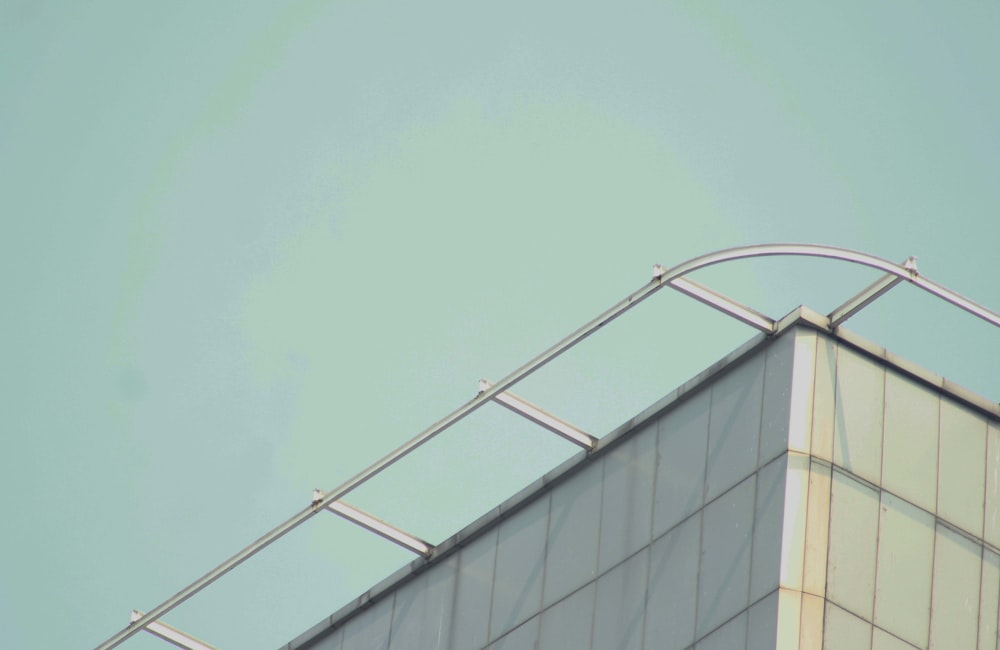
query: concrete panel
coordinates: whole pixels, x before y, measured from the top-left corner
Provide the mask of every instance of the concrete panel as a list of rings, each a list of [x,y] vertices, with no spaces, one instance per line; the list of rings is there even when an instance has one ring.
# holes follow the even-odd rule
[[[979,628],[979,643],[978,650],[997,650],[998,638],[998,615],[1000,611],[1000,556],[989,549],[984,549],[982,561],[982,571],[980,601]]]
[[[825,600],[820,596],[802,593],[800,632],[798,650],[822,650],[824,622],[824,614]]]
[[[987,454],[986,465],[986,510],[984,520],[984,539],[996,547],[1000,547],[1000,425],[990,421],[988,428]]]
[[[941,402],[941,423],[938,484],[938,514],[944,519],[981,538],[983,534],[986,465],[984,459],[987,453],[987,423],[986,419],[944,398]]]
[[[453,556],[426,571],[397,591],[393,610],[390,643],[391,650],[442,650],[448,647],[451,633],[455,583],[459,556]]]
[[[788,443],[788,449],[809,455],[811,447],[813,401],[816,364],[816,334],[811,331],[796,331],[793,361],[792,388],[790,404]]]
[[[872,627],[871,623],[858,617],[828,601],[826,613],[826,621],[824,629],[824,650],[872,650]]]
[[[703,519],[702,550],[699,569],[698,608],[696,628],[696,636],[701,637],[748,606],[752,532],[754,509],[755,477],[750,477],[705,507]]]
[[[814,380],[812,434],[811,449],[814,456],[832,462],[833,458],[836,403],[836,375],[837,343],[827,337],[817,336],[816,365]]]
[[[617,564],[650,542],[657,439],[655,426],[644,429],[624,443],[614,448],[603,458],[604,480],[601,513],[599,559],[598,564],[600,573]]]
[[[883,630],[877,627],[873,629],[872,650],[914,650],[918,646],[914,646]]]
[[[979,635],[978,622],[980,606],[980,580],[982,572],[982,547],[939,524],[934,551],[934,573],[933,594],[931,602],[930,641],[929,647],[933,650],[976,647]]]
[[[590,648],[595,600],[595,583],[591,583],[543,612],[541,616],[540,647],[546,650],[586,650]]]
[[[456,587],[455,610],[452,623],[452,638],[451,647],[455,650],[467,648],[481,648],[487,645],[498,534],[495,528],[459,551]]]
[[[893,372],[889,372],[886,377],[883,464],[881,485],[927,511],[936,513],[940,399],[937,394]]]
[[[882,366],[840,345],[838,345],[834,431],[834,463],[874,483],[879,483],[881,478],[882,442],[882,427],[884,408],[885,370]]]
[[[931,589],[932,565],[935,545],[934,532],[935,521],[932,515],[889,493],[882,492],[879,530],[878,562],[873,622],[878,626],[917,646],[926,647]]]
[[[757,355],[726,374],[712,386],[706,482],[706,502],[711,500],[748,476],[756,469],[757,465],[764,372],[764,355]]]
[[[776,648],[784,649],[797,649],[800,636],[801,610],[801,591],[781,588],[778,592],[778,603],[777,640]]]
[[[548,527],[549,497],[547,496],[533,502],[501,523],[499,528],[490,620],[490,640],[495,639],[539,612],[541,604],[546,535]]]
[[[813,461],[810,467],[810,472],[805,545],[803,567],[803,591],[819,596],[825,596],[829,533],[831,490],[831,467],[823,463]]]
[[[596,603],[594,613],[593,648],[614,648],[618,650],[641,650],[646,606],[645,600],[649,567],[649,549],[643,550],[600,577],[597,582]]]
[[[543,608],[548,606],[597,577],[598,544],[600,536],[602,478],[601,465],[595,463],[576,474],[552,492],[543,596]]]
[[[780,583],[782,587],[789,587],[798,590],[802,589],[809,482],[809,457],[798,452],[788,452],[788,467],[785,478],[784,503],[781,528],[782,534],[781,540]]]
[[[868,620],[872,619],[874,594],[879,510],[879,495],[875,490],[838,471],[834,471],[831,492],[830,541],[827,574],[827,597],[834,602]]]
[[[695,619],[697,596],[698,565],[700,553],[701,515],[697,513],[653,543],[650,553],[649,583],[646,607],[648,614],[645,621],[646,646],[666,650],[682,650],[695,641]]]
[[[657,537],[703,506],[703,499],[709,419],[710,391],[705,390],[698,393],[660,420],[658,430],[656,480],[653,509],[653,538]]]

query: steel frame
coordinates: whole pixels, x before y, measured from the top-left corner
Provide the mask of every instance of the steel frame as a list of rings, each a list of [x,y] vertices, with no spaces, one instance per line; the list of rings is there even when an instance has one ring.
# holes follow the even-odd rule
[[[900,265],[878,257],[848,249],[809,244],[778,243],[724,249],[693,258],[666,270],[657,265],[653,279],[478,395],[368,467],[327,493],[315,507],[306,507],[147,613],[97,647],[96,650],[110,650],[140,631],[149,627],[159,618],[220,578],[224,575],[322,510],[327,508],[451,426],[489,402],[496,401],[498,396],[666,286],[670,286],[762,331],[773,331],[773,320],[686,278],[692,272],[730,261],[772,256],[802,256],[838,260],[883,271],[887,275],[830,314],[831,330],[900,282],[905,281],[999,328],[1000,315],[975,302],[920,275],[912,264]]]

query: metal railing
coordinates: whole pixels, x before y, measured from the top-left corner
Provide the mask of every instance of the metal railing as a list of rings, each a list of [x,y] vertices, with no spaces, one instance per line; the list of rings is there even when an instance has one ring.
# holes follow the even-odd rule
[[[596,449],[600,440],[508,392],[510,388],[665,287],[671,287],[769,335],[777,330],[776,320],[685,277],[692,272],[729,261],[768,256],[803,256],[839,260],[883,271],[885,275],[828,314],[831,331],[896,286],[905,281],[1000,328],[1000,315],[920,275],[913,256],[901,264],[847,249],[805,244],[768,244],[725,249],[697,257],[670,268],[655,264],[651,280],[587,323],[507,376],[494,383],[482,379],[478,395],[367,468],[328,492],[316,491],[312,504],[297,513],[164,602],[145,613],[135,612],[129,625],[98,646],[96,650],[110,650],[144,629],[164,638],[163,630],[179,635],[167,640],[176,645],[193,649],[211,647],[160,622],[161,617],[321,511],[329,510],[420,555],[432,556],[433,546],[341,501],[344,497],[453,425],[488,403],[495,401],[589,451]],[[185,637],[193,645],[183,645]]]

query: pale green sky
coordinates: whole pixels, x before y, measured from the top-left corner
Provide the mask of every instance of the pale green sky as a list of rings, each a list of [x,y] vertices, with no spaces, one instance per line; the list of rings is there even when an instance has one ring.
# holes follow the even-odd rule
[[[0,271],[3,301],[0,503],[6,522],[0,565],[0,646],[15,648],[93,647],[127,623],[130,608],[150,609],[304,506],[313,487],[332,488],[471,397],[479,377],[500,378],[647,280],[653,263],[673,264],[713,249],[769,241],[807,241],[855,248],[898,261],[917,253],[924,274],[996,310],[1000,183],[1000,4],[827,3],[809,8],[739,3],[427,3],[398,6],[383,2],[208,3],[56,2],[0,1]],[[408,560],[406,553],[330,517],[317,518],[171,614],[167,620],[223,648],[275,649]],[[517,389],[524,396],[601,435],[754,334],[690,300],[663,293]],[[438,542],[573,451],[508,414],[482,411],[353,497],[352,502]],[[852,323],[853,328],[894,350],[997,400],[1000,331],[903,286]],[[801,303],[826,311],[873,279],[873,274],[819,261],[766,260],[732,265],[698,277],[777,317]],[[139,636],[125,648],[162,648],[162,642]]]

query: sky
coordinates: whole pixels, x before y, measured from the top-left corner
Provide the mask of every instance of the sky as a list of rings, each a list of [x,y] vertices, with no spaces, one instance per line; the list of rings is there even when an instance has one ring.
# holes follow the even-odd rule
[[[996,266],[1000,196],[1000,5],[991,2],[866,3],[522,2],[148,2],[0,1],[0,413],[0,509],[4,514],[0,567],[0,647],[93,648],[127,624],[130,609],[151,609],[308,504],[312,488],[338,485],[474,396],[479,378],[498,380],[649,280],[654,262],[669,266],[716,249],[770,242],[807,242],[855,249],[898,262],[918,254],[921,274],[1000,312]],[[410,560],[410,554],[331,515],[316,517],[163,618],[220,648],[276,649]],[[755,334],[754,330],[666,289],[514,389],[516,393],[600,437]],[[498,408],[488,406],[352,494],[348,501],[436,543],[574,453],[574,447]],[[849,329],[994,400],[1000,398],[1000,330],[904,284],[848,323]],[[870,270],[825,260],[772,258],[726,264],[691,276],[776,318],[803,304],[826,313],[879,276]],[[121,647],[156,649],[167,644],[143,633]]]

